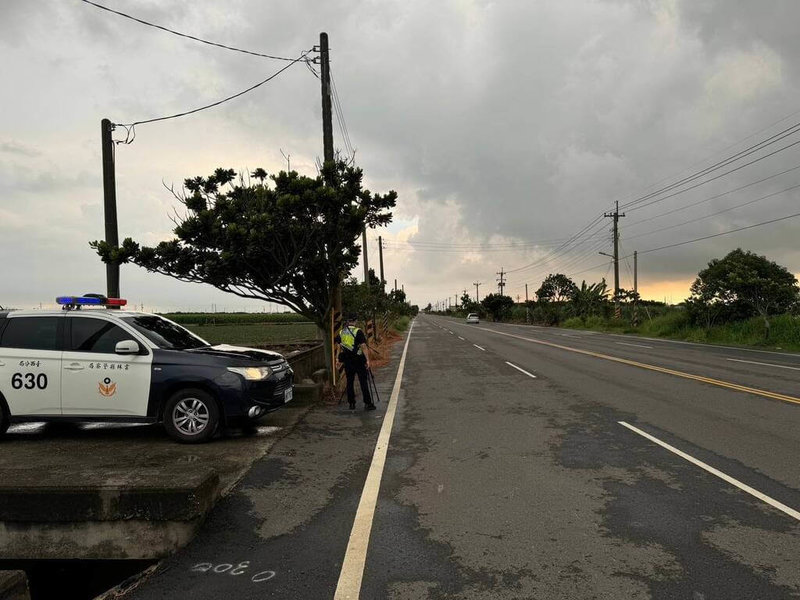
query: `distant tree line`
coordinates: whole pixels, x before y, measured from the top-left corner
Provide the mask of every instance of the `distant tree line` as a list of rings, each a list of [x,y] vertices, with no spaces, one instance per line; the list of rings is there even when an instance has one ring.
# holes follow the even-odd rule
[[[629,322],[633,320],[634,304],[640,310],[639,319],[652,318],[670,311],[681,311],[687,326],[707,328],[759,317],[763,322],[765,339],[770,337],[770,318],[779,315],[800,313],[800,289],[796,278],[788,269],[760,255],[740,248],[732,251],[722,258],[712,260],[705,269],[700,271],[690,289],[690,296],[676,307],[669,307],[663,302],[643,301],[633,290],[620,289],[618,296],[622,309],[622,320]],[[570,319],[579,319],[584,322],[611,321],[614,316],[614,297],[605,280],[593,283],[582,282],[578,285],[562,272],[547,275],[535,294],[535,298],[527,303],[515,303],[511,297],[498,294],[490,294],[477,303],[466,294],[462,296],[460,306],[444,312],[460,316],[475,312],[494,321],[528,321],[542,325],[559,325]]]

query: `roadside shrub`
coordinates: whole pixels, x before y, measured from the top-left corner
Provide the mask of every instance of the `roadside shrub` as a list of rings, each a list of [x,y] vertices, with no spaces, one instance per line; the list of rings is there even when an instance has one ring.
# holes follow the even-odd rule
[[[585,324],[582,318],[578,317],[571,317],[564,321],[563,327],[568,328],[572,328],[579,329],[584,328]],[[595,316],[591,318],[596,318]]]
[[[584,322],[584,326],[588,329],[602,329],[607,323],[601,316],[593,315],[586,318]]]
[[[402,332],[404,331],[409,327],[410,317],[408,316],[401,316],[393,321],[392,327],[397,331]]]

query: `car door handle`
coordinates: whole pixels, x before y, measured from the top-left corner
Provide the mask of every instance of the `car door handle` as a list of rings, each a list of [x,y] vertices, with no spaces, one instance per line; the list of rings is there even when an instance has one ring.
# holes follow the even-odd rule
[[[77,371],[84,370],[84,366],[83,366],[78,363],[73,363],[69,365],[64,367],[67,370],[73,371]]]

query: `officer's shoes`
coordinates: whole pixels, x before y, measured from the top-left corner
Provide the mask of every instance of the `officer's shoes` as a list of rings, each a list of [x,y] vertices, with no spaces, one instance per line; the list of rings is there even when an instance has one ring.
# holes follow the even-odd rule
[[[351,402],[350,404],[349,402],[349,409],[351,410],[355,410],[356,406],[355,402]]]
[[[374,403],[370,403],[365,405],[365,410],[367,411],[376,410],[376,406]]]

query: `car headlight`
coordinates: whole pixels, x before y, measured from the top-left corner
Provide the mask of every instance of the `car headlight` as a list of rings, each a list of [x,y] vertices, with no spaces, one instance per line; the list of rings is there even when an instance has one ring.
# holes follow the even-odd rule
[[[245,380],[252,381],[260,381],[269,378],[272,374],[271,368],[267,367],[228,367],[227,370],[242,376]]]

